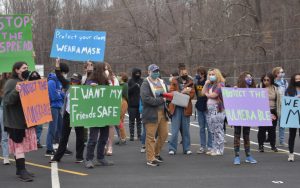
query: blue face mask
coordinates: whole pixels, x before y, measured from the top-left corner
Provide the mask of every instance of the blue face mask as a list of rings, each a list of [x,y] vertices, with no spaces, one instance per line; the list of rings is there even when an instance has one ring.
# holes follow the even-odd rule
[[[246,77],[245,81],[248,86],[251,86],[253,81],[251,80],[253,79],[247,79]]]
[[[209,79],[211,82],[215,82],[217,80],[216,76],[210,76]]]
[[[159,78],[160,74],[159,72],[152,72],[150,76],[151,76],[151,78],[155,80],[155,79]]]

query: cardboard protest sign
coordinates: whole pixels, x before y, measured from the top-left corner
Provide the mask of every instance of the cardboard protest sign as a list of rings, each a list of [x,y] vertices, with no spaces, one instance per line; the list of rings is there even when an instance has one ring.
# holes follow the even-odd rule
[[[99,62],[103,62],[104,60],[105,47],[106,37],[106,32],[87,31],[75,30],[68,30],[56,29],[54,35],[51,52],[51,57],[75,61],[87,61],[89,60]]]
[[[296,97],[289,97],[283,96],[282,100],[281,109],[280,127],[295,128],[300,128],[300,98]]]
[[[52,117],[49,98],[48,91],[48,84],[46,79],[39,79],[41,80],[31,81],[26,81],[18,83],[21,87],[21,91],[19,93],[21,100],[22,106],[24,113],[26,121],[28,127],[30,127],[42,124],[48,122],[52,121]]]
[[[34,70],[33,46],[32,39],[32,21],[30,15],[0,15],[0,72],[11,72],[14,63],[20,61],[25,61],[28,65],[30,70]]]
[[[120,121],[120,116],[122,93],[122,87],[118,86],[93,86],[83,85],[81,86],[71,86],[70,93],[70,122],[71,126],[76,127],[80,126],[89,127],[103,127],[109,125],[119,125]]]
[[[247,126],[251,127],[264,126],[272,126],[268,95],[266,89],[260,88],[222,88],[222,94],[224,102],[226,116],[228,121],[228,124],[232,126]]]

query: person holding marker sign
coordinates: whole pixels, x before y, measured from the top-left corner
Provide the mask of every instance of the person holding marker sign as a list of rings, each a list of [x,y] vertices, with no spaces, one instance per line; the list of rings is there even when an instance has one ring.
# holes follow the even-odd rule
[[[285,95],[288,96],[292,97],[296,97],[300,98],[300,73],[297,73],[292,76],[290,80],[289,86],[286,91]],[[294,149],[295,139],[297,131],[297,128],[289,128],[289,139],[288,143],[289,147],[289,152],[288,161],[293,162],[294,160]]]
[[[223,100],[222,97],[221,88],[225,86],[225,80],[222,75],[219,69],[209,69],[208,72],[208,77],[207,81],[206,81],[203,89],[202,92],[208,98],[207,103],[207,120],[208,126],[212,135],[212,150],[205,153],[209,154],[207,155],[216,156],[223,155],[224,149],[224,131],[223,126],[225,117]]]
[[[235,153],[234,164],[236,165],[240,165],[240,157],[239,153],[240,149],[240,142],[241,132],[243,128],[243,133],[244,145],[246,157],[245,162],[248,163],[254,164],[258,162],[251,156],[250,151],[250,136],[249,138],[250,132],[250,127],[248,127],[242,126],[244,127],[238,126],[234,126],[234,149]],[[244,72],[239,76],[237,86],[239,88],[254,88],[256,87],[255,82],[251,73],[247,72]]]
[[[270,109],[271,113],[272,125],[274,126],[268,127],[259,127],[258,136],[257,134],[259,146],[259,152],[264,152],[264,143],[266,135],[266,131],[268,131],[268,134],[270,142],[271,148],[274,152],[278,152],[278,150],[276,146],[276,132],[277,120],[280,114],[281,98],[277,88],[274,82],[274,78],[273,74],[269,73],[265,74],[261,77],[261,82],[259,85],[260,88],[266,88],[268,92]]]
[[[13,65],[12,72],[12,78],[8,80],[4,88],[3,106],[4,118],[4,123],[5,129],[9,135],[9,151],[15,156],[16,166],[16,173],[21,181],[28,182],[33,181],[34,174],[28,172],[25,166],[25,153],[32,151],[37,150],[37,145],[35,128],[27,128],[27,126],[23,110],[19,93],[22,89],[18,82],[24,81],[28,78],[29,74],[28,67],[27,63],[23,62],[17,62]]]

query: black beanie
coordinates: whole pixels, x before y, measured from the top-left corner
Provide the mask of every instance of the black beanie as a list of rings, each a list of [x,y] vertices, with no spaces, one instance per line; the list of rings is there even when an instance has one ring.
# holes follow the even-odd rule
[[[61,72],[66,73],[70,72],[69,71],[69,68],[67,64],[65,63],[60,63],[60,68]]]

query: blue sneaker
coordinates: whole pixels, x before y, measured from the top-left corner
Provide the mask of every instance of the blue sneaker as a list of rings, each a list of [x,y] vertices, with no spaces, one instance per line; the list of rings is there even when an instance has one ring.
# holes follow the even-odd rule
[[[234,165],[240,165],[240,157],[238,156],[234,158]]]
[[[257,162],[252,156],[248,156],[247,158],[246,156],[245,162],[247,163],[256,164]]]

